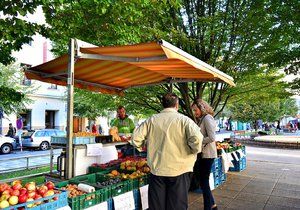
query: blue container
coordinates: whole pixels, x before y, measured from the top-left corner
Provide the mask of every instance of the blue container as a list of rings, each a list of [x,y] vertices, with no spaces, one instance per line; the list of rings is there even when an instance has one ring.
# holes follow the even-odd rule
[[[5,208],[2,210],[15,210],[19,209],[42,210],[55,210],[59,208],[64,207],[68,205],[68,201],[67,199],[68,195],[67,191],[61,191],[61,193],[59,194],[54,194],[54,195],[43,198],[41,198],[37,200],[31,201],[24,203],[12,206],[7,207],[9,208]],[[27,207],[27,205],[36,203],[37,201],[46,202],[47,202],[31,208]],[[57,196],[58,198],[59,199],[51,201],[53,200],[52,199],[56,198]]]
[[[139,189],[134,189],[133,192],[135,204],[135,210],[139,210],[141,206],[141,200],[140,193]]]

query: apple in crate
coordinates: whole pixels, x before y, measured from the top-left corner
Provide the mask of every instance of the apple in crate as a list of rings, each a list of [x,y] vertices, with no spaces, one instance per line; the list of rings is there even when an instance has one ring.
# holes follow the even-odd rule
[[[18,197],[16,196],[11,196],[8,201],[10,205],[16,205],[18,202]]]
[[[2,194],[1,198],[0,196],[0,201],[7,200],[9,199],[10,196],[11,198],[10,194]]]
[[[9,203],[7,200],[2,200],[0,203],[0,209],[3,209],[9,207],[10,204]]]
[[[34,200],[37,200],[42,198],[42,196],[38,194],[36,194],[34,198]],[[42,202],[43,201],[39,201],[34,204],[38,205],[42,203]]]
[[[25,194],[27,193],[27,189],[25,188],[21,188],[20,191],[20,195]]]
[[[28,197],[28,195],[26,194],[21,194],[19,197],[19,203],[25,203],[27,201]]]
[[[42,196],[48,191],[48,187],[44,185],[40,185],[42,186],[38,187],[37,191],[39,195],[40,194]]]
[[[10,193],[12,197],[13,196],[19,196],[20,195],[20,191],[16,189],[17,190],[14,190]]]
[[[46,183],[46,185],[48,189],[49,190],[53,190],[55,186],[53,182],[49,181]]]
[[[29,191],[28,194],[28,198],[34,198],[36,194],[36,191]]]
[[[46,197],[51,196],[55,194],[53,190],[51,190],[47,191],[44,195],[43,193],[43,197]]]
[[[25,186],[28,191],[35,191],[36,190],[36,186],[35,182],[30,182],[25,185]]]
[[[12,189],[15,190],[20,190],[22,187],[21,182],[16,182],[16,183],[12,185]]]
[[[0,192],[4,192],[6,190],[10,187],[7,183],[1,183],[0,186]]]
[[[31,203],[26,206],[29,208],[30,208],[34,207],[34,203]],[[33,198],[29,198],[25,201],[27,202],[34,201],[34,199]]]

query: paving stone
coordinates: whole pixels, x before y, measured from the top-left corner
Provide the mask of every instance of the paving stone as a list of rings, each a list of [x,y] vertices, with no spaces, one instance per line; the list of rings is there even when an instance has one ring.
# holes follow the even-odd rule
[[[213,195],[216,196],[220,196],[229,198],[233,198],[237,196],[239,193],[239,191],[226,189],[221,189],[220,187],[218,188],[217,189],[213,191]]]
[[[275,186],[274,188],[277,189],[283,189],[287,190],[300,191],[300,183],[296,184],[297,183],[293,184],[290,184],[278,182]]]
[[[282,206],[295,208],[299,208],[300,206],[300,199],[290,198],[283,197],[277,196],[275,196],[271,195],[267,203],[267,205]]]
[[[214,198],[215,202],[218,206],[220,205],[225,207],[229,205],[233,200],[233,198],[226,197],[218,195],[214,195]]]
[[[226,183],[225,181],[225,184],[221,185],[219,188],[223,190],[231,190],[240,191],[246,186],[245,184],[241,185],[240,184]]]
[[[266,203],[268,201],[269,195],[255,194],[253,193],[241,192],[236,196],[235,200],[236,199],[252,202]]]
[[[264,207],[264,210],[299,210],[300,208],[291,207],[281,206],[267,205]]]
[[[277,188],[273,190],[272,195],[283,197],[287,197],[292,198],[300,199],[300,191],[296,191],[283,189],[277,189]]]
[[[266,195],[270,195],[273,189],[274,188],[266,185],[247,185],[242,191],[242,192],[251,193],[262,194]]]
[[[243,209],[248,210],[263,210],[265,205],[264,203],[254,202],[247,201],[236,199],[232,201],[226,208],[227,209],[235,209],[239,210]]]

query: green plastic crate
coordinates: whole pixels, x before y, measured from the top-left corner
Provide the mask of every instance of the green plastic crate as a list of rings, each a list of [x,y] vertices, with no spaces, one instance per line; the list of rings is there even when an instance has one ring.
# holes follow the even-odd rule
[[[89,166],[88,171],[89,174],[94,173],[101,173],[106,174],[115,169],[117,167],[111,167],[103,169],[99,167],[93,166]]]
[[[106,187],[109,189],[109,197],[113,197],[124,193],[129,191],[130,190],[129,181],[122,181],[122,182],[115,184],[113,184]],[[84,183],[91,185],[96,187],[96,183],[98,182],[102,182],[107,180],[111,177],[108,177],[107,175],[99,173],[94,174],[86,175],[84,182],[82,177],[81,179],[80,177],[80,183],[81,181]]]
[[[22,181],[22,185],[23,184],[30,182],[34,182],[37,184],[35,185],[40,185],[46,182],[46,180],[45,176],[33,176],[35,177],[31,177],[25,178],[20,181]]]
[[[79,210],[87,208],[95,205],[105,201],[108,199],[108,190],[106,189],[100,189],[96,188],[96,191],[91,193],[89,193],[79,196],[73,198],[69,198],[68,196],[68,203],[72,210]],[[56,187],[61,188],[61,187],[65,187],[68,184],[76,184],[80,183],[74,180],[68,180],[70,181],[65,181],[57,183],[56,182]]]

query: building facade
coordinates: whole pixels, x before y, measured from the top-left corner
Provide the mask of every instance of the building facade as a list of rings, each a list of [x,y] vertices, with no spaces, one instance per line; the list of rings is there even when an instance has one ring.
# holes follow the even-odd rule
[[[14,114],[7,116],[5,114],[3,119],[2,117],[2,127],[1,131],[5,135],[8,129],[9,123],[12,123],[15,128],[17,119],[18,118],[22,117],[23,125],[23,129],[34,129],[53,128],[57,128],[61,130],[64,130],[66,126],[66,88],[64,87],[38,81],[28,80],[25,78],[22,85],[32,86],[34,91],[28,96],[31,100],[31,103],[27,104],[25,109],[21,113]],[[13,54],[16,59],[18,63],[33,66],[43,63],[52,59],[53,57],[50,51],[50,41],[39,35],[34,35],[32,43],[24,45],[20,51]]]

